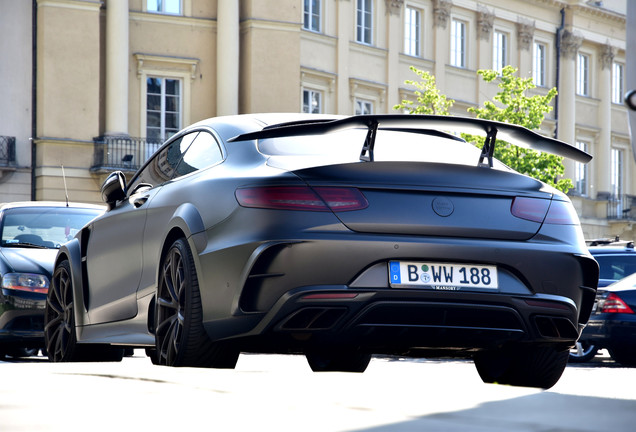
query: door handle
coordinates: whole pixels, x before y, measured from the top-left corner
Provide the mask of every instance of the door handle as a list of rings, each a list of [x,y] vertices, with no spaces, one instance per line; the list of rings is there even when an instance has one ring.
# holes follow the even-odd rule
[[[133,202],[133,205],[137,208],[141,207],[148,199],[150,197],[146,196],[142,196],[142,197],[135,198]]]

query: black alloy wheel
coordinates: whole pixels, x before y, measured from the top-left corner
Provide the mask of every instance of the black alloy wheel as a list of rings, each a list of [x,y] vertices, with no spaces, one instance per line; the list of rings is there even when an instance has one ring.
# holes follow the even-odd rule
[[[77,360],[77,344],[75,330],[74,306],[70,265],[68,260],[63,260],[55,269],[51,285],[47,297],[45,312],[45,325],[44,329],[45,343],[46,350],[50,361],[55,362],[67,362]]]
[[[347,350],[343,351],[323,352],[310,352],[306,353],[306,358],[311,369],[315,372],[352,372],[361,373],[365,371],[371,359],[371,354],[364,353],[352,350]]]
[[[185,239],[179,238],[172,244],[162,261],[159,278],[155,318],[155,331],[156,349],[153,363],[177,367],[203,367],[234,368],[240,353],[225,343],[210,341],[202,325],[202,308],[198,280],[191,251]]]
[[[123,349],[112,347],[108,345],[78,344],[75,331],[74,303],[73,290],[69,261],[64,259],[55,269],[52,282],[47,297],[44,322],[45,349],[50,362],[104,361],[121,361],[123,356]]]
[[[479,352],[474,355],[474,363],[481,378],[486,383],[502,384],[516,386],[533,387],[545,389],[550,388],[556,384],[566,368],[569,354],[569,350],[556,347],[544,346],[546,347],[513,347],[496,350]]]

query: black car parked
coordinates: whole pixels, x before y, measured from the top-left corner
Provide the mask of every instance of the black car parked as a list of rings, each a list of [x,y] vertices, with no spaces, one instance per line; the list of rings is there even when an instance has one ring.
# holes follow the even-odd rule
[[[1,280],[0,301],[0,356],[22,357],[34,354],[44,345],[43,323],[46,298],[51,279],[55,257],[60,246],[73,236],[81,227],[104,211],[104,207],[85,204],[71,204],[51,202],[19,202],[0,206],[0,276]]]
[[[581,337],[582,342],[597,349],[606,348],[614,360],[625,366],[636,366],[636,274],[633,274],[609,286],[598,290],[594,309],[589,321]]]
[[[618,342],[613,340],[615,331],[606,331],[602,339],[613,339],[597,344],[593,340],[598,338],[598,327],[607,319],[612,327],[620,327],[622,322],[616,319],[617,308],[604,307],[606,299],[610,291],[602,289],[636,272],[636,253],[633,242],[607,239],[591,241],[589,250],[599,264],[600,270],[597,297],[594,312],[588,325],[575,347],[570,351],[569,362],[586,362],[595,357],[599,349],[618,344]],[[611,350],[610,354],[617,361],[612,352],[617,353],[621,348]],[[612,294],[616,296],[625,294]],[[591,334],[597,334],[592,338]],[[604,306],[599,308],[599,304]]]

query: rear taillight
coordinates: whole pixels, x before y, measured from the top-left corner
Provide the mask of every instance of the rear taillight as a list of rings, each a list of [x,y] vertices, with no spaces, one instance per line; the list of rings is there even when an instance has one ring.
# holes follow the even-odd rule
[[[546,199],[541,199],[521,197],[515,197],[511,206],[511,212],[513,216],[523,219],[541,223],[544,219],[548,210],[550,203],[550,201]]]
[[[322,187],[312,188],[304,186],[271,186],[269,187],[258,187],[237,189],[235,195],[239,204],[244,207],[272,209],[313,211],[348,211],[364,209],[368,206],[368,202],[359,190],[354,188]]]
[[[600,312],[605,313],[615,313],[634,314],[634,312],[616,293],[610,293],[605,299],[600,309]]]
[[[527,220],[541,223],[565,225],[575,225],[579,224],[578,217],[574,208],[571,203],[566,201],[550,200],[538,198],[516,197],[513,201],[511,207],[511,212],[513,216]]]

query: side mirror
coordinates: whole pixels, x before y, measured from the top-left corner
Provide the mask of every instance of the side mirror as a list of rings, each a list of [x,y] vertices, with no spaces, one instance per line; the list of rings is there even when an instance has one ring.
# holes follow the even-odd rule
[[[116,202],[125,198],[125,191],[126,181],[123,172],[119,171],[115,171],[108,176],[101,187],[102,200],[108,205],[108,210],[112,210],[115,206]]]
[[[632,89],[625,94],[624,98],[624,102],[626,106],[630,109],[634,111],[636,111],[636,89]]]

